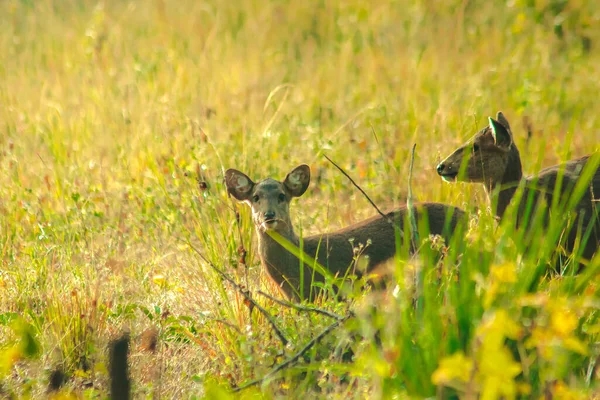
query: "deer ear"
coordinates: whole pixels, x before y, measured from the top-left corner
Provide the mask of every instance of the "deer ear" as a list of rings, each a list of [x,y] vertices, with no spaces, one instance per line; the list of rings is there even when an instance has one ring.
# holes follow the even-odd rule
[[[238,200],[243,201],[248,200],[252,192],[253,188],[255,184],[248,176],[241,172],[237,170],[233,169],[228,169],[225,174],[225,181],[228,192],[229,193]]]
[[[489,125],[493,135],[496,146],[504,150],[509,150],[513,142],[511,134],[509,129],[508,129],[502,124],[500,122],[495,120],[490,117],[489,120]]]
[[[284,181],[284,185],[293,197],[298,197],[302,195],[307,189],[309,185],[310,179],[310,168],[304,164],[297,167],[287,175]]]
[[[508,130],[510,131],[511,128],[510,127],[509,123],[501,111],[500,110],[497,114],[497,121],[501,124]]]

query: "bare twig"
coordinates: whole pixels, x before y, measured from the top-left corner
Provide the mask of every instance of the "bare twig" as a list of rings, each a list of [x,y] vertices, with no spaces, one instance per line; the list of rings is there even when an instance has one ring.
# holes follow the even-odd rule
[[[268,294],[258,290],[257,294],[261,295],[278,304],[298,311],[309,312],[313,312],[317,314],[321,314],[334,319],[338,320],[342,320],[346,317],[320,308],[312,307],[305,306],[278,299]]]
[[[327,156],[328,155],[323,154],[324,157],[340,171],[343,175],[347,177],[354,186],[359,190],[375,209],[384,219],[389,220],[388,216],[384,214],[370,198],[362,188],[346,173],[343,169]]]
[[[222,324],[234,330],[239,334],[242,334],[241,330],[236,326],[230,322],[224,319],[211,319],[211,321]]]
[[[412,147],[411,159],[409,168],[408,185],[407,207],[407,211],[411,227],[411,238],[413,246],[416,250],[419,239],[418,234],[418,229],[416,219],[416,217],[413,206],[412,181],[415,153],[416,147],[416,143]]]
[[[263,377],[249,382],[241,386],[233,388],[233,392],[237,392],[262,383],[272,377],[279,372],[295,363],[316,344],[345,321],[352,317],[352,313],[334,322],[326,328],[318,335],[311,340],[300,350],[291,357],[276,367],[264,376]]]
[[[409,168],[408,185],[407,207],[407,211],[410,224],[411,232],[410,236],[413,248],[417,251],[418,235],[418,230],[413,202],[412,187],[412,174],[413,170],[416,144],[415,142],[412,149],[411,159]],[[421,316],[423,303],[422,297],[423,291],[423,267],[418,267],[415,276],[415,300],[417,312]]]
[[[193,250],[224,279],[228,282],[254,307],[258,309],[261,314],[263,314],[268,321],[283,345],[286,346],[289,342],[289,341],[277,326],[271,314],[256,302],[251,296],[249,291],[245,289],[237,283],[223,271],[219,269],[216,265],[209,260],[193,245],[188,241],[186,241],[187,245]]]

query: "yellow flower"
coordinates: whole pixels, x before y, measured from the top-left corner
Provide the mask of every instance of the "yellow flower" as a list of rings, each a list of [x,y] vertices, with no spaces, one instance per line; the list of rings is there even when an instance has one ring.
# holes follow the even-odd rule
[[[540,327],[536,327],[532,329],[530,337],[525,341],[525,347],[529,349],[542,345],[550,344],[553,337],[552,333],[547,329]]]
[[[166,279],[164,275],[159,274],[153,276],[153,282],[159,286],[163,287],[166,286]]]
[[[564,337],[571,335],[573,331],[577,328],[579,320],[577,316],[570,310],[562,306],[561,308],[554,310],[551,315],[551,326],[554,332],[556,332],[559,336]]]
[[[484,309],[488,309],[491,308],[497,296],[501,291],[500,288],[501,284],[498,282],[493,282],[485,293],[483,303],[484,301]]]
[[[60,392],[51,394],[48,398],[50,399],[48,400],[77,400],[78,398],[75,394],[67,391],[62,391]]]
[[[73,372],[74,377],[75,376],[81,378],[89,378],[90,374],[90,372],[89,371],[85,371],[81,369],[78,369]]]
[[[497,399],[503,397],[506,399],[513,399],[516,397],[517,385],[514,378],[522,372],[520,364],[514,361],[509,351],[504,347],[495,350],[484,347],[480,350],[480,357],[478,377],[482,385],[481,399]]]
[[[525,395],[529,395],[531,392],[531,385],[527,383],[517,383],[517,390],[519,394]]]
[[[554,386],[552,390],[553,397],[563,400],[582,400],[590,398],[583,393],[578,392],[570,388],[563,382],[559,381]]]
[[[498,281],[504,283],[513,283],[517,281],[516,269],[516,265],[513,263],[507,263],[499,265],[492,266],[491,271],[491,276],[494,281]]]
[[[516,282],[517,278],[516,271],[516,265],[513,263],[506,263],[504,264],[492,266],[489,277],[490,283],[484,297],[484,308],[489,309],[498,295],[506,291],[506,284]]]
[[[521,336],[522,331],[521,327],[510,318],[506,310],[500,309],[484,320],[484,322],[477,328],[477,335],[485,337],[485,342],[489,344],[493,344],[493,347],[498,348],[502,346],[505,338],[507,337],[512,339],[516,339]]]
[[[539,353],[543,359],[549,360],[555,357],[555,349],[561,347],[583,355],[588,355],[588,350],[587,345],[579,339],[573,335],[564,335],[561,333],[557,332],[552,328],[547,328],[537,327],[532,330],[531,335],[525,342],[525,347],[529,349],[533,348],[537,348]]]
[[[522,12],[520,12],[517,16],[514,23],[513,22],[512,31],[514,33],[518,33],[522,31],[523,30],[526,23],[526,15]]]
[[[21,350],[20,350],[19,346],[12,346],[0,352],[0,378],[8,374],[16,362],[17,362],[21,359],[23,355]]]
[[[441,360],[440,365],[432,375],[432,382],[436,385],[441,385],[451,383],[454,379],[465,383],[469,381],[473,368],[473,361],[461,352],[457,352],[452,355]]]
[[[517,384],[514,379],[522,370],[521,365],[513,359],[512,355],[504,344],[506,338],[516,339],[522,335],[522,327],[511,318],[506,310],[497,310],[496,312],[487,316],[477,330],[477,334],[481,339],[482,343],[478,351],[478,369],[477,378],[482,388],[481,399],[495,399],[503,397],[507,399],[515,399],[517,391]]]

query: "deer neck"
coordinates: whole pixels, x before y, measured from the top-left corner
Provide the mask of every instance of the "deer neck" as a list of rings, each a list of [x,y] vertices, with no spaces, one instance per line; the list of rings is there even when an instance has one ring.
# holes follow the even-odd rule
[[[273,280],[289,295],[290,288],[289,283],[293,286],[299,281],[299,270],[298,259],[274,239],[266,232],[258,228],[257,230],[259,241],[258,243],[261,262]],[[300,239],[291,228],[290,229],[279,233],[294,246],[299,246]]]
[[[523,176],[519,151],[514,144],[513,144],[509,152],[506,167],[503,175],[499,182],[492,180],[486,184],[486,192],[490,198],[497,193],[497,198],[496,215],[501,218],[502,218],[505,212],[516,192],[519,184]]]

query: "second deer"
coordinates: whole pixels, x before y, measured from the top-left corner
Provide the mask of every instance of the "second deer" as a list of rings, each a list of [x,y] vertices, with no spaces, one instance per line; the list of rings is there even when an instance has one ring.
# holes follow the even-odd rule
[[[258,245],[261,262],[271,278],[289,299],[313,299],[318,290],[312,287],[312,283],[324,281],[324,277],[315,271],[308,265],[301,266],[299,259],[285,248],[269,234],[270,230],[276,232],[296,247],[302,247],[303,252],[315,259],[334,276],[344,277],[349,271],[360,275],[360,271],[352,270],[355,263],[354,246],[361,244],[365,246],[359,256],[367,260],[367,273],[396,255],[397,227],[401,233],[407,211],[406,207],[397,209],[386,214],[385,218],[379,215],[336,231],[300,238],[295,232],[290,215],[290,203],[293,198],[302,196],[310,184],[310,168],[306,165],[300,165],[290,172],[283,181],[268,178],[255,183],[246,174],[234,169],[227,170],[225,176],[226,185],[229,193],[238,200],[246,203],[251,207],[253,220],[258,237]],[[442,236],[448,242],[464,214],[462,210],[455,207],[437,203],[422,203],[415,206],[416,219],[421,219],[426,215],[429,225],[429,233]]]
[[[489,125],[482,129],[468,142],[457,149],[437,166],[437,172],[447,182],[459,181],[483,183],[489,197],[497,194],[496,216],[502,218],[516,193],[520,182],[526,185],[517,210],[517,226],[528,225],[529,221],[525,219],[528,197],[533,197],[533,204],[537,204],[539,200],[545,199],[550,206],[555,188],[560,181],[560,197],[565,198],[570,194],[592,156],[585,156],[562,165],[557,165],[543,169],[539,174],[523,179],[522,165],[519,152],[514,142],[510,126],[502,112],[498,112],[497,119],[489,118]],[[584,234],[589,227],[592,231],[583,249],[582,256],[590,260],[597,251],[600,243],[600,219],[598,215],[600,208],[600,168],[596,168],[588,188],[574,208],[577,219],[567,238],[566,249],[572,252],[578,236]],[[465,174],[459,174],[462,164],[466,164]],[[547,222],[550,214],[545,216]]]

